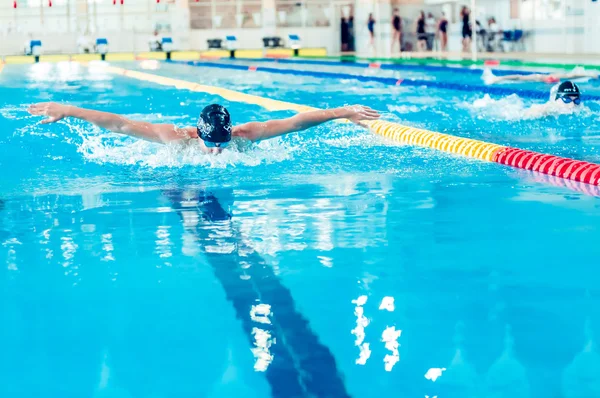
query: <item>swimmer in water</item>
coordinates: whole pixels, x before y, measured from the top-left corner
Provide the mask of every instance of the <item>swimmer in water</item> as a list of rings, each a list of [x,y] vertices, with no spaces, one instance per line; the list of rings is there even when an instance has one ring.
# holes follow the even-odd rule
[[[549,101],[544,104],[537,104],[533,105],[525,112],[525,116],[532,118],[561,114],[569,114],[574,112],[582,103],[580,90],[577,85],[570,81],[566,81],[556,85],[551,89]]]
[[[202,110],[196,127],[178,127],[172,124],[156,124],[130,120],[121,115],[75,107],[51,102],[30,105],[28,113],[38,116],[48,116],[41,123],[54,123],[66,117],[70,117],[83,120],[114,132],[164,144],[173,143],[198,143],[199,148],[206,153],[220,153],[231,141],[233,136],[254,142],[284,135],[289,133],[301,131],[335,119],[347,119],[354,123],[364,127],[363,121],[377,120],[380,116],[378,112],[366,106],[349,106],[325,110],[317,110],[300,113],[290,118],[263,122],[253,122],[232,126],[230,114],[226,108],[217,104],[208,105]]]
[[[591,71],[589,72],[576,72],[564,73],[542,74],[533,74],[519,75],[519,74],[500,76],[494,76],[490,70],[486,69],[484,72],[482,77],[486,84],[495,84],[503,82],[541,82],[553,84],[559,83],[562,80],[567,80],[585,78],[599,79],[600,77],[599,73]]]
[[[578,86],[570,81],[566,81],[562,83],[555,85],[551,90],[550,97],[550,101],[553,101],[562,105],[565,105],[571,108],[578,106],[582,103],[581,98],[581,94]]]

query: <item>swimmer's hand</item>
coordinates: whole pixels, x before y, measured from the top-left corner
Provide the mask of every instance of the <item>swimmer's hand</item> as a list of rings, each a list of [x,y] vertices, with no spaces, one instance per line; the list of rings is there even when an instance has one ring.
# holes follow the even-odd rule
[[[41,121],[42,124],[53,123],[58,121],[68,116],[68,111],[70,106],[60,104],[52,102],[47,102],[43,103],[39,103],[31,105],[28,109],[28,111],[31,115],[40,116],[47,116],[48,118]]]
[[[366,127],[365,121],[371,121],[380,119],[380,114],[375,110],[371,109],[370,107],[358,105],[354,105],[352,106],[348,106],[341,108],[344,113],[343,119],[345,118],[360,126]]]

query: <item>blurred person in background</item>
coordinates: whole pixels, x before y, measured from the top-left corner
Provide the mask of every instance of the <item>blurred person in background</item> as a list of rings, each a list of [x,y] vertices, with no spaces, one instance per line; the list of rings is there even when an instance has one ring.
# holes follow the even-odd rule
[[[367,24],[370,40],[370,45],[374,50],[375,48],[375,34],[374,29],[376,22],[376,21],[373,16],[373,13],[370,13],[369,16]]]
[[[491,52],[503,51],[502,40],[502,29],[496,21],[494,17],[490,17],[488,21],[488,43],[487,50]]]
[[[440,40],[441,47],[441,51],[443,52],[447,51],[447,47],[448,37],[447,33],[448,27],[448,21],[445,15],[446,14],[442,12],[442,16],[438,24],[438,29]]]
[[[480,22],[481,21],[477,20],[476,19],[475,24],[477,35],[477,43],[476,43],[478,52],[479,51],[484,51],[487,47],[488,33],[487,31]]]
[[[425,21],[425,29],[427,36],[427,50],[433,50],[435,38],[437,31],[438,26],[437,22],[435,18],[431,12],[429,12]]]
[[[470,52],[470,48],[472,35],[472,32],[470,20],[470,10],[464,5],[461,10],[460,15],[462,19],[462,52]]]
[[[341,17],[341,46],[342,52],[345,52],[349,50],[349,25],[345,17]]]
[[[421,11],[418,19],[416,20],[415,31],[417,38],[417,50],[420,52],[426,51],[427,47],[426,21],[426,20],[424,11]]]
[[[355,32],[354,21],[354,17],[355,16],[351,15],[348,20],[348,29],[349,35],[348,50],[352,52],[356,51],[355,50]]]
[[[392,21],[393,33],[392,39],[391,52],[394,53],[394,49],[397,42],[399,46],[399,52],[402,52],[402,20],[399,14],[399,9],[395,8],[393,12],[393,17]]]

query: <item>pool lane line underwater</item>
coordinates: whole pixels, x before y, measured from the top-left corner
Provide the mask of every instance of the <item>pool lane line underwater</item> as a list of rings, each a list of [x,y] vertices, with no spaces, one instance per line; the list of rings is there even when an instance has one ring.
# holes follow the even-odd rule
[[[516,94],[523,98],[538,99],[548,99],[549,95],[548,91],[508,88],[504,87],[481,85],[473,85],[461,83],[431,81],[416,79],[400,79],[396,78],[358,75],[345,73],[312,71],[287,69],[256,66],[250,66],[219,62],[193,61],[166,61],[171,63],[195,66],[248,71],[300,76],[306,76],[318,78],[341,79],[355,80],[363,82],[374,82],[386,85],[397,86],[401,85],[405,86],[446,89],[467,92],[477,92],[497,96],[507,96]],[[600,101],[600,95],[584,95],[586,100]]]
[[[593,185],[592,196],[600,196],[600,168],[598,164],[534,152],[491,143],[444,134],[406,126],[392,122],[378,120],[365,123],[372,132],[397,142],[440,150],[447,153],[458,154],[470,158],[493,162],[520,169],[533,171],[581,183]],[[270,110],[292,110],[298,112],[317,109],[316,108],[270,99],[212,86],[207,86],[185,81],[142,72],[128,70],[110,66],[106,66],[107,71],[120,75],[156,83],[162,85],[219,95],[230,101],[241,102],[262,106]],[[588,189],[575,189],[588,195]]]
[[[271,388],[272,396],[276,398],[303,397],[350,397],[331,351],[319,341],[318,337],[311,329],[308,321],[298,310],[289,289],[285,287],[273,270],[259,254],[246,244],[232,221],[232,216],[219,202],[214,194],[202,191],[167,190],[163,192],[183,222],[184,229],[195,237],[201,247],[203,241],[215,246],[214,236],[224,237],[224,243],[236,248],[223,253],[201,249],[225,292],[227,298],[233,305],[237,318],[242,322],[242,327],[252,349],[257,351],[255,356],[266,361],[272,360],[265,371],[265,376]],[[252,307],[259,304],[270,304],[270,316],[263,313],[258,317],[252,315]],[[255,346],[255,338],[265,338],[264,332],[268,333],[273,343],[268,347]],[[192,211],[196,217],[185,217]],[[206,222],[212,227],[207,229]]]

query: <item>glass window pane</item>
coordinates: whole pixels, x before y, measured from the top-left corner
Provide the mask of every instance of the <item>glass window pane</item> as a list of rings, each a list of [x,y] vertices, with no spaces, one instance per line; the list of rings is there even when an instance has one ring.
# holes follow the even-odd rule
[[[212,29],[213,25],[212,12],[212,6],[210,0],[202,0],[190,3],[190,29]]]
[[[303,20],[305,17],[305,9],[301,1],[294,1],[280,0],[276,2],[276,7],[277,27],[303,27]]]
[[[237,6],[236,2],[223,0],[221,0],[216,3],[215,13],[215,17],[213,23],[216,28],[220,28],[229,29],[237,27],[236,17],[237,11]]]
[[[330,26],[331,7],[328,1],[312,1],[306,3],[306,26],[313,27],[325,27]]]
[[[238,17],[241,22],[241,28],[258,28],[262,26],[262,5],[260,2],[252,1],[244,1],[241,5],[241,12]]]

